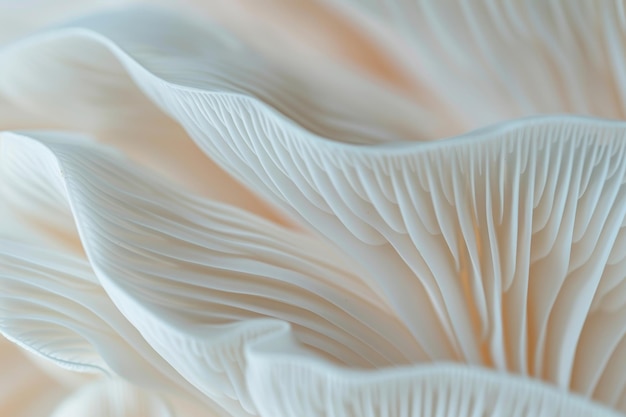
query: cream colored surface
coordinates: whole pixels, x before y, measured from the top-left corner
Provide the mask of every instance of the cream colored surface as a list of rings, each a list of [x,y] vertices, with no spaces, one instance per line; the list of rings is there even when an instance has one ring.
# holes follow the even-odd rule
[[[16,16],[15,26],[5,25],[0,39],[13,41],[0,49],[0,135],[0,237],[0,331],[39,358],[71,370],[96,372],[92,381],[77,384],[21,360],[8,360],[6,408],[23,415],[83,415],[96,406],[93,416],[181,416],[190,413],[231,416],[303,416],[613,415],[626,411],[624,261],[626,257],[626,123],[542,113],[570,113],[621,119],[624,11],[613,5],[520,2],[507,8],[485,1],[469,9],[452,2],[344,1],[331,3],[271,0],[266,3],[187,2],[181,13],[144,6],[97,13],[15,42],[16,37],[44,23],[78,15],[99,3],[59,10],[49,18],[18,25],[20,12],[0,3],[0,16]],[[51,395],[39,410],[30,410],[40,391]],[[204,20],[206,16],[224,24],[240,39]],[[485,129],[450,138],[441,137],[488,125]]]

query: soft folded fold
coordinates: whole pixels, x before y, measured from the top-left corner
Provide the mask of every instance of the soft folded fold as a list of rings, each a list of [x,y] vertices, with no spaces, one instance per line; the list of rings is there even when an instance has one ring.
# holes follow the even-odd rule
[[[483,0],[466,3],[453,0],[429,1],[401,0],[331,0],[365,14],[380,25],[393,30],[406,47],[404,58],[412,69],[417,83],[427,86],[458,118],[450,121],[449,135],[507,120],[541,114],[566,113],[624,120],[626,113],[626,89],[624,40],[626,36],[625,10],[623,2],[531,1],[502,2]]]
[[[382,366],[416,361],[419,351],[407,330],[377,295],[357,277],[346,271],[331,252],[317,240],[285,229],[232,207],[187,195],[133,167],[114,154],[100,150],[96,145],[44,133],[28,134],[39,141],[8,133],[3,135],[0,151],[4,175],[12,185],[14,194],[46,181],[53,201],[65,200],[90,263],[99,281],[120,310],[156,351],[197,388],[214,399],[226,396],[243,403],[246,409],[246,389],[243,384],[244,362],[226,352],[241,348],[248,337],[291,323],[295,339],[310,350],[340,363],[353,366]],[[29,269],[8,274],[23,281],[29,293],[37,275],[25,276]],[[76,293],[58,304],[80,308],[81,293]],[[72,321],[73,314],[68,314],[62,323],[80,331],[81,325]],[[122,348],[122,341],[109,340],[102,349],[109,345]],[[21,323],[15,330],[28,328]]]
[[[100,286],[148,344],[193,386],[234,415],[290,413],[302,403],[314,414],[324,404],[342,412],[386,410],[400,414],[428,400],[443,415],[453,415],[452,405],[472,412],[601,413],[595,407],[554,389],[571,390],[623,411],[626,379],[621,370],[626,351],[624,318],[626,295],[623,264],[626,260],[626,124],[567,116],[522,119],[434,143],[398,143],[405,133],[389,129],[394,120],[362,120],[359,106],[339,109],[321,104],[297,88],[290,88],[270,64],[240,57],[248,52],[232,38],[162,12],[138,13],[139,9],[84,20],[0,51],[0,69],[32,60],[43,45],[73,58],[71,45],[94,46],[107,62],[115,57],[137,86],[131,97],[146,101],[141,92],[183,127],[209,158],[235,178],[325,238],[321,239],[295,232],[237,207],[191,195],[93,144],[64,135],[45,133],[5,134],[1,140],[0,161],[11,198],[24,207],[35,201],[40,215],[49,212],[63,231],[77,236]],[[51,283],[42,271],[33,271],[7,250],[9,274],[18,298],[39,281],[44,291]],[[468,366],[402,370],[360,370],[358,375],[394,379],[394,384],[361,385],[350,380],[352,368],[379,368],[429,362],[460,362]],[[67,302],[52,290],[54,302],[72,307],[52,313],[44,302],[37,307],[74,329],[82,329],[70,313],[83,310],[75,293]],[[522,111],[559,106],[517,95]],[[377,105],[393,104],[404,121],[412,111],[388,97]],[[517,376],[478,371],[473,366],[488,367]],[[495,103],[508,102],[514,92],[503,88],[506,97],[495,97]],[[619,27],[611,24],[605,29],[611,41]],[[333,377],[349,390],[332,390]],[[22,92],[18,83],[0,86]],[[143,23],[135,30],[127,29],[138,19]],[[301,392],[294,381],[305,381]],[[378,406],[366,398],[381,398]],[[24,342],[25,333],[13,337]]]

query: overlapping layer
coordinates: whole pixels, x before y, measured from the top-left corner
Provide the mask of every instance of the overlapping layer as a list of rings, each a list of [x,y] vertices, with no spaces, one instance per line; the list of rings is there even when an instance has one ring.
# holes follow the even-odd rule
[[[194,387],[233,414],[289,415],[299,403],[312,415],[330,412],[419,415],[436,409],[444,416],[465,412],[588,415],[610,412],[524,376],[534,377],[624,410],[626,380],[619,365],[624,354],[624,225],[625,129],[622,124],[568,117],[526,119],[441,142],[363,146],[380,140],[380,130],[358,130],[356,120],[328,108],[326,113],[281,83],[269,69],[248,64],[228,67],[216,58],[240,47],[183,21],[158,12],[132,11],[77,23],[82,29],[63,29],[0,52],[0,69],[21,68],[44,47],[52,54],[70,54],[74,45],[93,48],[103,60],[117,59],[144,94],[182,126],[206,154],[239,180],[327,239],[319,239],[278,225],[234,207],[187,194],[101,148],[69,136],[48,134],[4,135],[0,152],[4,180],[23,206],[38,207],[32,215],[44,219],[50,207],[68,220],[58,224],[69,235],[77,232],[88,261],[79,260],[80,274],[69,271],[41,261],[52,252],[27,246],[7,247],[0,254],[9,261],[0,275],[13,294],[37,293],[33,300],[17,303],[6,294],[2,306],[9,313],[2,329],[10,335],[12,319],[17,340],[46,355],[48,337],[40,326],[21,334],[33,303],[44,311],[38,323],[56,320],[64,340],[73,341],[71,358],[78,363],[113,368],[112,352],[132,339],[129,325],[111,326],[111,316],[98,312],[99,321],[80,323],[66,308],[93,314],[95,307],[71,291],[74,284],[87,285],[112,315],[121,313],[144,338],[131,345],[149,362],[162,373],[161,357]],[[53,98],[59,91],[30,83],[41,77],[6,71],[10,95]],[[454,362],[497,369],[508,374],[450,365],[363,370],[431,361]],[[95,338],[84,344],[88,324],[98,324]],[[127,29],[139,18],[143,22],[141,31]],[[70,330],[83,338],[67,338]]]

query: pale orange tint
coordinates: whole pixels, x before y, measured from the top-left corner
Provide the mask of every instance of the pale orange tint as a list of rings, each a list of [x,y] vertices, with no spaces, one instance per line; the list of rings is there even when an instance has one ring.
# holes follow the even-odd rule
[[[205,3],[208,16],[216,19],[236,32],[265,53],[292,65],[299,64],[293,54],[305,56],[319,54],[320,59],[353,66],[364,73],[403,89],[412,89],[411,81],[397,65],[389,54],[361,29],[355,26],[355,22],[346,18],[337,10],[323,3],[309,0],[305,1],[281,0],[258,1],[237,0],[211,7],[211,2],[194,1],[198,5]],[[268,39],[279,41],[278,43],[268,42]]]
[[[407,140],[430,140],[461,132],[468,127],[461,124],[462,117],[444,99],[434,91],[422,75],[421,65],[413,50],[399,34],[354,9],[345,10],[322,0],[270,0],[264,1],[236,0],[225,2],[218,0],[184,0],[193,11],[227,28],[268,59],[317,90],[327,94],[327,100],[339,102],[348,107],[363,106],[363,101],[371,101],[380,105],[373,113],[385,124],[394,112],[399,115],[393,122],[397,131],[402,132]],[[392,109],[375,95],[366,96],[365,88],[378,88],[396,97],[398,108]],[[359,82],[364,93],[360,95]],[[351,91],[346,84],[352,84]]]

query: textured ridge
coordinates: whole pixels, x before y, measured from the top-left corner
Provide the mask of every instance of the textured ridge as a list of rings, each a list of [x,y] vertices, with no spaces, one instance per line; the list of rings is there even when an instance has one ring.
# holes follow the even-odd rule
[[[39,142],[6,133],[2,143],[3,167],[15,191],[46,180],[58,181],[70,206],[86,253],[100,281],[118,307],[160,354],[201,391],[215,399],[224,396],[243,403],[249,411],[243,384],[243,362],[232,349],[238,342],[220,334],[231,324],[259,318],[276,318],[292,324],[298,341],[330,359],[352,366],[380,366],[414,361],[415,346],[404,327],[359,280],[334,265],[316,241],[285,230],[234,208],[183,194],[122,163],[120,159],[103,152],[97,152],[95,147],[38,133]],[[189,349],[191,356],[208,360],[205,367],[198,368],[196,362],[178,352]],[[25,168],[34,157],[49,162]],[[59,166],[56,172],[36,169],[50,164]]]
[[[115,307],[98,282],[88,262],[76,256],[30,243],[17,244],[13,242],[0,241],[0,285],[3,290],[0,299],[0,331],[11,340],[23,347],[65,368],[82,372],[103,372],[109,377],[120,376],[139,385],[161,391],[184,392],[188,395],[199,395],[145,341],[137,331]]]
[[[564,393],[551,386],[533,380],[487,370],[449,364],[428,365],[381,371],[367,374],[360,372],[329,368],[318,363],[263,358],[256,361],[250,361],[252,369],[249,373],[248,380],[263,416],[285,417],[294,415],[325,416],[330,408],[336,416],[376,416],[380,417],[403,416],[428,416],[445,417],[478,415],[483,416],[618,416],[608,409]]]
[[[231,353],[236,371],[222,357],[217,374],[226,376],[220,383],[204,380],[181,358],[173,356],[174,346],[201,351],[214,345],[191,337],[200,323],[218,326],[267,316],[292,322],[297,341],[333,361],[358,367],[424,361],[458,361],[536,377],[623,410],[626,379],[619,371],[625,350],[623,318],[625,295],[622,263],[626,257],[623,228],[626,205],[623,185],[626,166],[623,124],[571,117],[552,117],[521,120],[435,143],[380,146],[355,146],[337,142],[373,143],[365,138],[341,138],[335,131],[323,138],[302,120],[263,102],[263,97],[228,85],[172,76],[166,61],[145,52],[153,42],[168,44],[168,39],[133,38],[132,34],[95,27],[90,31],[62,31],[57,40],[78,35],[106,46],[117,56],[143,91],[186,129],[207,154],[245,183],[314,227],[369,273],[353,305],[342,303],[330,289],[332,280],[311,291],[305,308],[284,302],[290,282],[311,273],[300,271],[301,254],[286,263],[292,270],[279,286],[285,292],[244,294],[223,276],[242,262],[241,248],[214,247],[217,226],[233,216],[232,210],[208,222],[220,205],[205,206],[170,189],[133,182],[118,172],[119,165],[88,151],[80,161],[66,145],[49,145],[63,167],[55,180],[65,184],[82,241],[98,275],[125,315],[145,318],[144,323],[132,322],[152,344],[165,343],[159,352],[206,395],[239,398],[243,411],[234,403],[231,412],[254,412],[254,405],[246,399],[239,353]],[[254,253],[264,245],[288,254],[303,243],[281,246],[287,237],[257,244],[274,227],[242,215],[246,219],[232,228],[253,228]],[[257,265],[264,275],[241,271],[248,287],[274,275],[281,263],[272,255],[272,265]],[[345,287],[359,281],[326,265],[318,277],[336,277]],[[360,318],[375,305],[389,322],[373,325]],[[254,298],[284,303],[268,314]],[[321,312],[336,311],[348,319],[343,326]],[[89,169],[105,175],[106,182],[84,177]],[[112,277],[124,274],[133,279],[122,282]],[[373,295],[372,289],[380,290],[383,300]],[[217,239],[235,235],[230,229]],[[211,263],[199,259],[212,253]],[[225,390],[214,388],[228,380]],[[219,278],[211,282],[200,278],[208,276]],[[206,306],[189,312],[188,306]],[[252,237],[246,232],[239,244]]]

